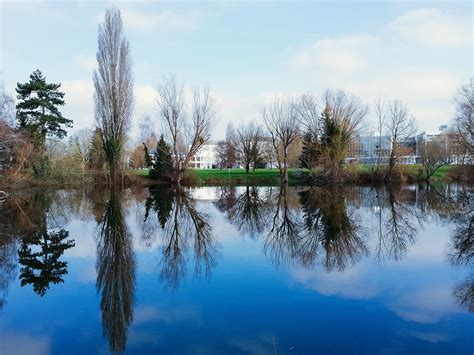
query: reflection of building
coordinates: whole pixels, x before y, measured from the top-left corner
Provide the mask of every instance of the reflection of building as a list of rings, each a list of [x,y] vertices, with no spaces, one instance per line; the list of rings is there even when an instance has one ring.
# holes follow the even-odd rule
[[[217,145],[213,143],[209,143],[202,146],[195,156],[194,155],[190,163],[192,168],[205,169],[212,169],[217,167],[217,156],[216,151]]]
[[[206,187],[202,188],[196,188],[192,189],[190,193],[193,199],[201,201],[215,201],[219,199],[219,195],[220,191],[218,188],[214,187]]]

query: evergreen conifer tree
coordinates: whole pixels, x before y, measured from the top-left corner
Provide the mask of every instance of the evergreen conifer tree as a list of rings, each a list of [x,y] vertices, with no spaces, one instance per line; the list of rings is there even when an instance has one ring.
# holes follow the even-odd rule
[[[18,125],[28,130],[34,139],[35,146],[42,151],[44,151],[47,136],[55,136],[62,139],[67,133],[65,128],[72,127],[72,121],[63,116],[58,107],[65,104],[63,92],[59,91],[61,84],[48,84],[40,70],[35,70],[30,76],[30,81],[23,84],[17,83],[16,93],[19,101],[16,106]]]
[[[150,156],[148,148],[146,144],[147,143],[143,143],[144,149],[144,158],[145,164],[148,168],[152,168],[153,164],[152,160]]]
[[[165,141],[163,135],[161,135],[157,147],[156,151],[154,155],[154,161],[150,170],[150,177],[157,178],[161,180],[169,180],[172,173],[173,167],[173,163],[169,145]]]
[[[27,237],[23,238],[19,252],[19,262],[22,267],[20,271],[20,275],[21,287],[32,283],[34,292],[41,296],[45,294],[51,283],[56,284],[63,282],[63,276],[67,274],[67,267],[68,263],[59,259],[66,250],[75,246],[74,240],[68,240],[69,232],[63,229],[57,232],[49,232],[45,227],[44,229]]]

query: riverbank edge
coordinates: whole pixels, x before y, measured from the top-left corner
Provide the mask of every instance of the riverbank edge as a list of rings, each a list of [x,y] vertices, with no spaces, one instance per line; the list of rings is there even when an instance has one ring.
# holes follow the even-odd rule
[[[281,182],[278,169],[260,169],[246,173],[241,169],[207,169],[189,170],[184,179],[182,185],[190,187],[221,186],[257,185],[279,186]],[[289,186],[326,185],[367,184],[377,184],[386,183],[383,170],[376,172],[365,167],[358,167],[354,168],[349,166],[342,179],[335,183],[324,181],[321,172],[316,171],[311,175],[309,171],[304,169],[289,169]],[[33,187],[55,188],[59,187],[102,186],[106,185],[105,179],[94,180],[70,179],[59,179],[31,179],[13,183],[0,180],[0,189],[5,191]],[[474,182],[474,166],[444,166],[438,170],[434,176],[430,179],[430,183],[436,183],[465,182],[470,183]],[[148,177],[148,170],[143,169],[139,170],[129,170],[124,176],[122,183],[124,187],[141,186],[165,185],[167,183]],[[391,183],[425,183],[427,179],[420,173],[419,166],[405,166],[391,179]]]

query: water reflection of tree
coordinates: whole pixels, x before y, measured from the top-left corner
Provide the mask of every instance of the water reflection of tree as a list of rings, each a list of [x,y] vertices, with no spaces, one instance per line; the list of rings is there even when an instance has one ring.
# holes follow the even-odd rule
[[[150,211],[154,211],[161,229],[161,234],[163,238],[162,257],[159,264],[160,270],[160,278],[166,286],[174,289],[178,287],[181,281],[186,275],[187,254],[191,240],[193,244],[194,266],[194,275],[198,277],[202,276],[209,277],[217,261],[217,247],[211,232],[212,228],[208,222],[206,215],[197,209],[195,200],[191,197],[189,191],[178,187],[173,189],[167,188],[156,188],[150,189],[150,196],[146,202],[145,223],[150,216]]]
[[[456,265],[474,266],[474,201],[471,192],[463,191],[459,193],[458,200],[461,207],[458,214],[453,218],[455,222],[455,228],[452,235],[452,246],[450,256],[451,262]],[[453,293],[459,304],[464,307],[470,312],[474,312],[474,271],[472,271],[468,278],[455,287]]]
[[[128,328],[133,318],[133,309],[135,293],[135,273],[136,265],[131,236],[126,225],[123,211],[121,191],[112,188],[100,223],[97,247],[97,280],[96,284],[97,292],[101,294],[100,308],[102,313],[102,325],[104,334],[108,339],[111,352],[122,352],[125,348]]]
[[[415,197],[410,191],[387,185],[385,189],[376,189],[373,191],[376,195],[376,206],[375,210],[377,222],[377,242],[375,252],[378,261],[382,263],[385,259],[394,260],[401,260],[406,254],[409,246],[415,243],[420,223],[421,213],[415,208]]]
[[[42,297],[52,284],[63,283],[63,276],[67,274],[67,262],[60,260],[64,251],[74,246],[74,240],[68,240],[69,232],[61,228],[61,221],[65,223],[65,219],[60,217],[56,208],[51,208],[56,193],[42,190],[31,193],[13,194],[2,206],[1,212],[2,228],[2,239],[6,238],[10,239],[15,249],[18,258],[18,262],[21,266],[19,279],[22,286],[32,285],[34,292]],[[4,259],[2,263],[3,271],[5,266]],[[12,252],[14,248],[7,248]],[[6,259],[11,260],[13,255]]]
[[[0,312],[6,303],[7,293],[8,295],[8,289],[11,282],[16,279],[18,266],[17,256],[18,244],[18,239],[14,236],[6,235],[2,233],[0,236]],[[2,218],[0,215],[0,219]]]
[[[323,264],[327,270],[331,270],[335,268],[339,270],[345,269],[347,265],[353,264],[359,260],[361,256],[366,254],[368,250],[364,242],[359,233],[360,227],[356,222],[353,214],[348,212],[344,195],[349,191],[342,192],[341,190],[329,189],[311,188],[311,189],[300,192],[301,204],[302,204],[304,225],[302,242],[299,253],[305,266],[313,264],[317,254],[319,246],[323,247],[325,254]]]
[[[460,305],[466,309],[470,312],[474,312],[474,274],[471,273],[468,278],[455,287],[454,291],[454,295],[459,305]]]
[[[437,220],[450,223],[453,217],[459,210],[459,205],[457,201],[461,192],[455,185],[449,184],[445,184],[440,186],[436,186],[428,183],[427,184],[419,186],[418,192],[417,207],[419,208],[420,212],[425,218],[430,217]]]
[[[20,270],[20,276],[21,286],[31,284],[35,293],[43,297],[50,284],[63,283],[63,276],[67,274],[67,262],[59,260],[65,250],[69,249],[75,245],[74,240],[68,240],[69,232],[63,229],[56,231],[50,231],[44,226],[42,230],[36,232],[23,238],[21,242],[21,246],[18,253],[19,259],[19,263],[23,266]]]
[[[237,196],[235,187],[223,187],[221,193],[220,199],[215,203],[219,210],[226,213],[226,216],[230,223],[234,225],[242,234],[247,235],[253,238],[264,232],[268,224],[272,203],[269,199],[274,196],[271,193],[271,188],[265,188],[254,186],[246,186],[243,191]]]
[[[289,198],[288,186],[284,184],[280,187],[271,222],[270,230],[264,241],[264,251],[273,261],[277,265],[284,265],[290,263],[299,257],[299,246],[301,241],[299,236],[300,226],[296,209],[291,206]]]
[[[322,263],[327,270],[337,269],[342,270],[348,265],[357,262],[361,256],[367,253],[367,248],[359,233],[359,226],[355,221],[353,214],[349,212],[345,202],[344,193],[333,189],[324,189],[315,187],[303,190],[298,193],[286,186],[282,186],[279,192],[270,229],[264,241],[264,251],[277,265],[295,263],[301,264],[305,267],[309,267],[315,264],[320,254],[323,259]],[[292,195],[299,196],[296,204],[292,199]]]
[[[26,231],[30,232],[33,226],[28,216],[25,212],[27,200],[14,197],[9,197],[7,200],[0,203],[0,311],[5,305],[10,283],[16,279],[18,270],[18,253],[19,241],[21,237]]]

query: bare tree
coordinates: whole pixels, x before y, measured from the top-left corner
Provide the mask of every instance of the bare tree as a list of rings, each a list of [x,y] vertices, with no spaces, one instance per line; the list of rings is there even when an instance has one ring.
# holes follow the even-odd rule
[[[288,169],[289,165],[288,160],[288,150],[293,141],[298,137],[300,130],[300,121],[297,106],[292,98],[274,98],[272,102],[263,110],[263,116],[266,127],[270,134],[273,146],[277,157],[277,161],[280,172],[282,183],[288,183]]]
[[[448,149],[448,143],[446,139],[440,140],[435,140],[421,143],[420,151],[421,161],[425,175],[425,179],[428,181],[434,174],[437,170],[443,166],[447,165],[451,163],[450,155]]]
[[[474,154],[474,77],[472,77],[466,82],[461,84],[455,97],[456,111],[454,120],[455,122],[455,126],[459,133],[462,141],[468,150],[470,154]]]
[[[321,115],[322,126],[321,141],[322,157],[324,169],[324,174],[333,182],[339,179],[343,172],[342,166],[346,157],[350,143],[355,141],[360,132],[362,122],[367,114],[369,108],[358,97],[341,91],[334,91],[328,90],[323,94],[324,109]]]
[[[335,91],[327,90],[323,96],[324,104],[326,109],[330,109],[333,120],[340,126],[348,140],[349,141],[353,140],[360,132],[362,127],[362,123],[368,112],[368,106],[361,101],[358,97],[339,90]]]
[[[300,97],[297,107],[297,110],[299,114],[300,118],[301,127],[305,132],[309,132],[316,137],[320,137],[321,133],[322,126],[320,118],[320,111],[319,106],[317,100],[313,95],[309,94],[305,94]]]
[[[228,165],[227,160],[227,142],[223,140],[222,140],[217,143],[217,145],[215,150],[217,157],[217,165],[218,165],[220,169],[222,169]]]
[[[193,98],[192,113],[188,116],[185,111],[185,100],[183,86],[178,84],[174,76],[164,77],[158,87],[158,103],[160,115],[167,138],[170,144],[173,158],[173,167],[172,182],[180,184],[182,178],[192,159],[207,142],[210,138],[212,125],[216,114],[215,107],[215,101],[210,94],[209,88],[205,86],[195,88],[192,93]]]
[[[73,137],[75,146],[76,146],[76,151],[81,163],[82,177],[84,182],[85,176],[86,171],[90,148],[90,144],[92,137],[93,132],[89,129],[81,129],[75,133]]]
[[[262,141],[263,133],[261,127],[253,121],[243,125],[242,125],[237,129],[236,136],[236,146],[239,158],[239,161],[242,166],[244,166],[247,174],[251,167],[256,168],[258,163],[261,159],[263,153],[262,146]]]
[[[101,130],[102,142],[110,170],[110,177],[112,182],[117,181],[121,170],[122,152],[133,109],[133,84],[132,63],[129,44],[123,32],[121,14],[119,8],[106,9],[104,24],[99,26],[97,59],[98,63],[98,69],[94,71],[93,77],[95,90],[94,94],[95,108],[95,117],[98,126]]]
[[[302,153],[300,157],[300,160],[303,166],[309,168],[312,177],[320,156],[320,140],[322,132],[322,124],[320,112],[316,98],[310,94],[303,94],[300,99],[297,107],[303,132],[302,143]]]
[[[236,133],[233,125],[231,121],[227,124],[226,131],[225,141],[226,143],[226,163],[228,168],[232,168],[236,164],[237,160],[236,139]]]
[[[0,121],[11,127],[15,126],[14,125],[15,119],[14,110],[15,108],[13,98],[9,93],[5,90],[3,82],[0,85]]]
[[[376,160],[376,171],[378,171],[380,167],[380,164],[382,160],[383,151],[382,146],[383,148],[383,138],[387,116],[386,101],[379,98],[375,102],[375,113],[377,121],[376,122],[376,126],[378,138],[378,150],[375,150],[374,152]]]
[[[153,121],[152,122],[150,116],[145,116],[140,119],[139,125],[139,129],[137,145],[141,145],[145,143],[149,146],[156,146],[156,145],[158,141],[155,130],[155,125]]]
[[[9,93],[5,91],[2,83],[0,86],[0,172],[11,168],[13,177],[14,177],[13,182],[20,182],[20,175],[27,170],[27,166],[34,152],[33,146],[30,144],[30,140],[27,134],[14,128],[15,123],[14,104],[13,98]]]
[[[399,163],[399,160],[405,150],[406,144],[411,136],[417,133],[417,126],[414,117],[410,115],[408,110],[404,103],[399,100],[391,100],[386,103],[386,113],[385,126],[391,138],[391,149],[388,161],[388,167],[386,175],[386,179],[390,179],[395,166]]]

